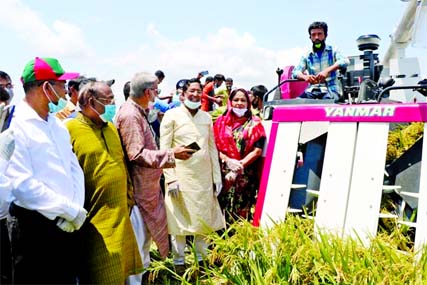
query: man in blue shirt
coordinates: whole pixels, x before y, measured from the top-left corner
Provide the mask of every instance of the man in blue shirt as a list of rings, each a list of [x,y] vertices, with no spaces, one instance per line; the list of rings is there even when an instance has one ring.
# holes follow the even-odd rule
[[[314,22],[309,26],[308,31],[313,44],[311,49],[306,52],[302,57],[297,67],[293,70],[292,77],[300,79],[310,83],[309,87],[305,91],[299,98],[329,99],[338,99],[342,94],[341,86],[337,79],[337,69],[347,66],[349,62],[347,58],[342,55],[338,50],[329,45],[324,44],[327,36],[328,28],[327,24],[324,22]]]

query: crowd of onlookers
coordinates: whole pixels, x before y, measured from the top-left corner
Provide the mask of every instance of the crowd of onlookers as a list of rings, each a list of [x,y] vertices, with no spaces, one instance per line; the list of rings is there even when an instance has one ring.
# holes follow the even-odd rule
[[[172,94],[160,94],[159,86],[166,75],[162,71],[137,73],[122,87],[126,101],[117,109],[111,87],[115,80],[104,81],[65,72],[57,59],[36,57],[26,64],[20,77],[26,97],[15,106],[9,104],[13,94],[13,84],[6,72],[0,72],[0,207],[1,233],[1,282],[7,284],[142,284],[145,270],[150,266],[150,251],[153,241],[162,259],[171,253],[176,272],[182,272],[185,265],[185,249],[188,236],[192,236],[196,257],[200,261],[206,256],[208,247],[206,234],[220,230],[239,218],[251,220],[260,179],[260,158],[267,138],[261,119],[266,86],[258,85],[249,89],[234,87],[232,78],[226,78],[220,73],[211,78],[201,71],[196,77],[179,80]],[[307,29],[313,45],[294,70],[293,77],[311,83],[300,97],[315,99],[338,99],[341,91],[336,81],[336,70],[349,62],[340,53],[325,43],[327,32],[327,23],[315,22]]]
[[[177,272],[185,266],[185,252],[188,236],[192,237],[198,260],[202,261],[207,253],[206,235],[210,232],[220,230],[239,218],[251,220],[259,183],[259,161],[265,141],[265,133],[259,117],[266,87],[259,85],[250,90],[233,87],[233,80],[218,74],[212,77],[199,74],[194,78],[178,80],[175,91],[170,94],[160,94],[159,86],[166,75],[162,71],[137,73],[122,87],[126,101],[117,109],[111,87],[115,80],[103,81],[73,73],[65,73],[57,59],[36,57],[25,66],[21,79],[26,97],[15,106],[10,104],[14,87],[8,73],[0,72],[0,100],[2,132],[0,136],[0,175],[2,283],[27,284],[55,283],[60,284],[142,284],[145,270],[150,264],[150,251],[154,242],[161,258],[165,258],[171,253]]]

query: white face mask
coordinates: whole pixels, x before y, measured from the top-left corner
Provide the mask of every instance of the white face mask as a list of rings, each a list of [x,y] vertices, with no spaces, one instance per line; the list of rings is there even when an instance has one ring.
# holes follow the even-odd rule
[[[190,109],[194,110],[199,108],[201,105],[201,101],[195,102],[193,102],[189,100],[186,98],[184,101],[184,105]]]
[[[235,114],[239,117],[245,116],[243,115],[247,112],[247,108],[242,108],[244,109],[239,108],[235,108],[233,107],[232,109]]]

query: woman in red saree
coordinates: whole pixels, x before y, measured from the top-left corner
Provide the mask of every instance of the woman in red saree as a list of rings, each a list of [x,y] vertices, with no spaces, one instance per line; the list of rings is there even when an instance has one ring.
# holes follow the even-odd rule
[[[252,209],[255,203],[259,185],[259,180],[257,175],[258,159],[261,156],[266,137],[264,128],[260,119],[251,113],[249,95],[245,89],[236,89],[231,92],[228,103],[227,109],[224,114],[219,117],[215,123],[214,130],[216,145],[218,149],[221,162],[221,168],[224,188],[218,198],[222,207],[225,212],[227,222],[232,223],[236,218],[240,217],[248,220],[252,220]]]

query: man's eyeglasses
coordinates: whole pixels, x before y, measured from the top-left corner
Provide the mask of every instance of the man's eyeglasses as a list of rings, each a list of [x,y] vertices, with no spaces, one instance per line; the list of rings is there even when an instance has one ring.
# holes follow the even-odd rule
[[[0,84],[1,89],[2,88],[11,89],[15,86],[13,84],[9,83],[5,84]]]
[[[114,98],[110,99],[104,98],[95,98],[95,100],[96,100],[103,105],[110,105],[115,104],[115,100]],[[99,102],[99,101],[103,101],[103,102]],[[106,103],[103,103],[104,101]]]

